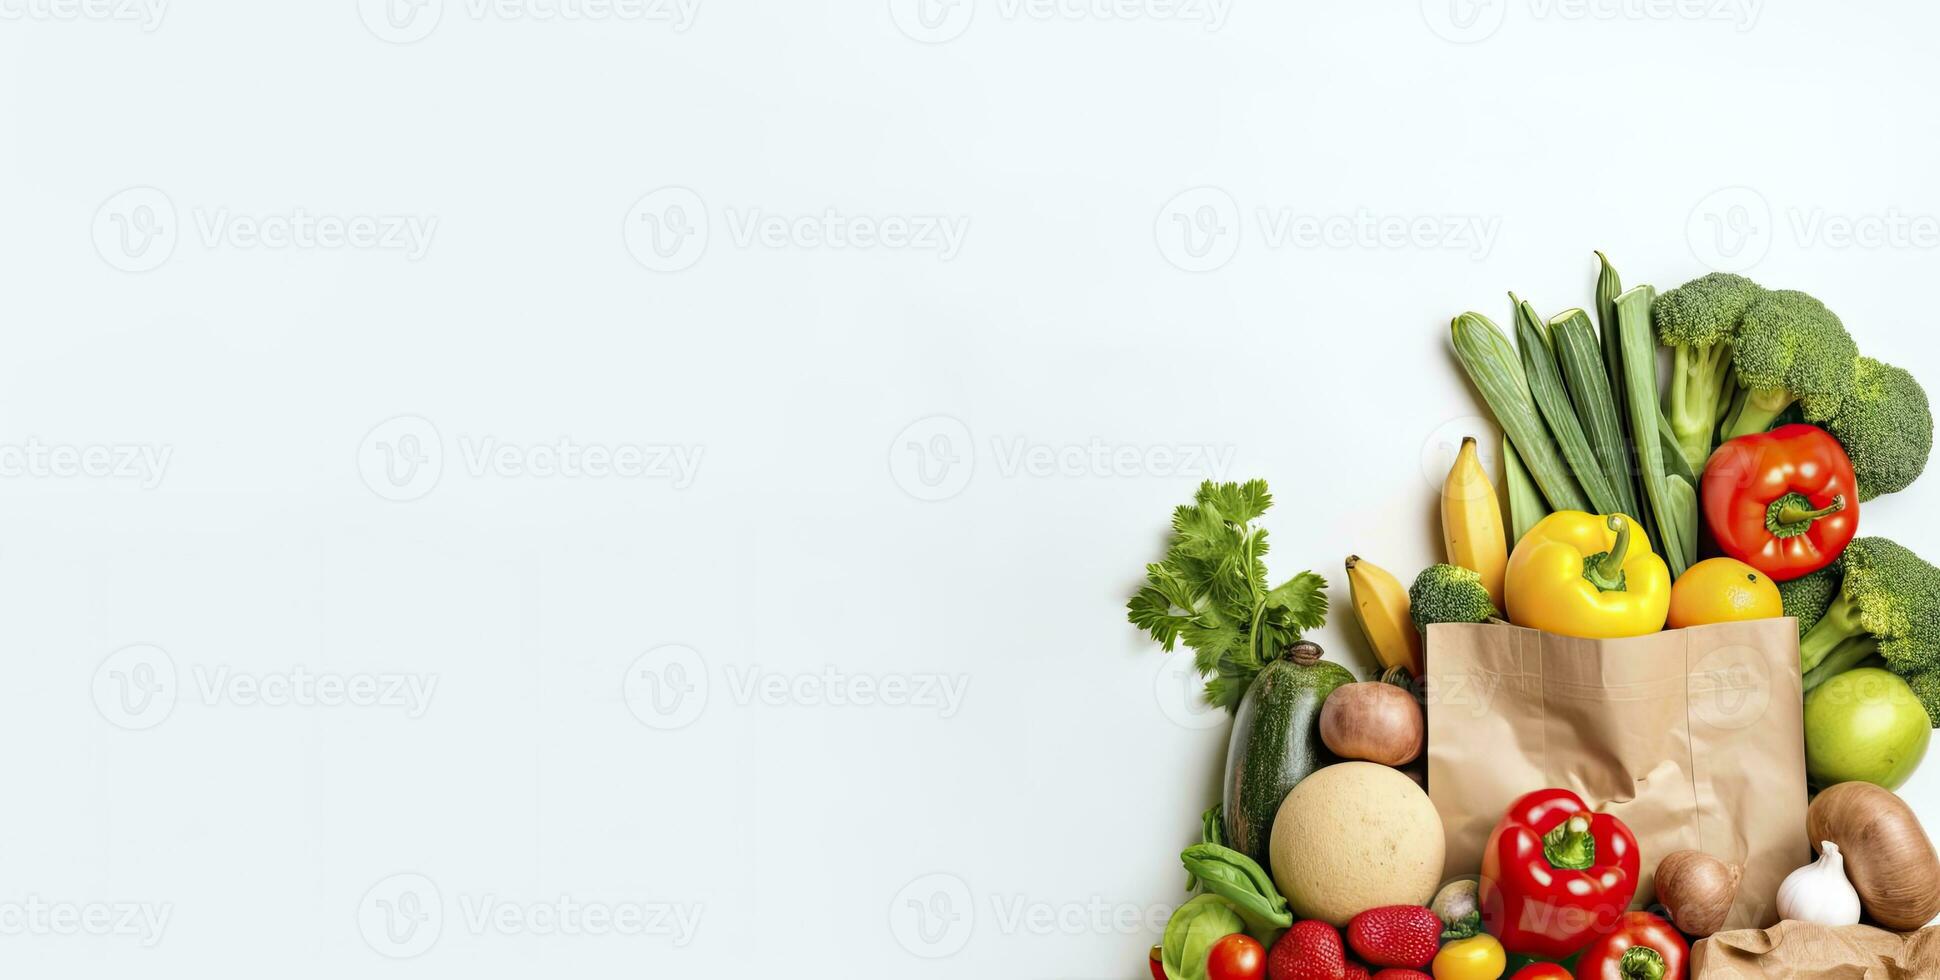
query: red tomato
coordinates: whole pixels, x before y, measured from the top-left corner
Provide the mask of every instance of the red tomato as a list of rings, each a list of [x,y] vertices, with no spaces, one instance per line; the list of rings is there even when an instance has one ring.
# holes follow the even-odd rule
[[[1569,971],[1560,965],[1552,963],[1541,962],[1526,965],[1511,976],[1510,980],[1573,980]]]
[[[1153,945],[1150,950],[1149,957],[1150,968],[1153,980],[1169,980],[1163,968],[1162,961],[1162,947],[1158,945]]]
[[[1260,943],[1246,934],[1233,934],[1220,939],[1214,944],[1209,953],[1207,974],[1208,980],[1263,980],[1266,970],[1266,952]]]

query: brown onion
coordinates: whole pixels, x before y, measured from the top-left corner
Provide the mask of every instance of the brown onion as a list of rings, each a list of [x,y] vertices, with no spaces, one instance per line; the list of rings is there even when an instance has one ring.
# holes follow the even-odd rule
[[[1403,766],[1421,754],[1425,738],[1425,723],[1421,707],[1412,694],[1393,684],[1371,681],[1344,685],[1331,693],[1324,703],[1319,722],[1322,741],[1331,752],[1344,759],[1367,761],[1390,766]]]
[[[1807,815],[1809,839],[1833,841],[1843,854],[1846,874],[1871,918],[1887,929],[1898,931],[1918,930],[1940,912],[1940,859],[1913,810],[1894,793],[1868,782],[1841,782],[1822,791],[1810,803]]]
[[[1655,885],[1657,900],[1667,908],[1669,916],[1681,931],[1695,937],[1708,937],[1722,927],[1733,905],[1742,875],[1742,867],[1729,864],[1711,855],[1699,851],[1686,849],[1673,852],[1662,859],[1656,868]]]

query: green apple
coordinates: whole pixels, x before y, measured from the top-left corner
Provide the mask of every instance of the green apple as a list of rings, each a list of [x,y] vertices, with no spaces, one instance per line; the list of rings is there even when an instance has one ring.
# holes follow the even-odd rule
[[[1925,754],[1931,735],[1930,721],[1919,699],[1899,676],[1883,669],[1861,668],[1834,675],[1805,697],[1804,714],[1807,766],[1812,784],[1822,787],[1845,781],[1868,781],[1890,790],[1897,789],[1912,773]]]

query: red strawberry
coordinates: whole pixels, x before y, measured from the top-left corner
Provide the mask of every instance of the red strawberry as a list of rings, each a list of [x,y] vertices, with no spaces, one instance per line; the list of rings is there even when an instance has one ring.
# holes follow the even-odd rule
[[[1349,961],[1345,969],[1344,980],[1371,980],[1368,970],[1364,965]]]
[[[1317,920],[1303,920],[1294,924],[1273,946],[1268,959],[1268,977],[1272,980],[1343,980],[1347,975],[1345,953],[1339,932],[1328,923]]]
[[[1386,968],[1373,975],[1372,980],[1433,980],[1430,974],[1417,970],[1405,968]]]
[[[1347,935],[1349,943],[1357,954],[1371,964],[1380,967],[1425,967],[1433,960],[1438,950],[1442,923],[1436,914],[1426,907],[1397,905],[1370,909],[1359,914],[1350,921]]]

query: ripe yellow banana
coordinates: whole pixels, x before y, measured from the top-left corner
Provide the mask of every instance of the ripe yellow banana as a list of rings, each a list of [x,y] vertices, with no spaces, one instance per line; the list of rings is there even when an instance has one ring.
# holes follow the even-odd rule
[[[1449,563],[1478,572],[1498,611],[1505,609],[1503,592],[1507,553],[1502,512],[1496,493],[1480,461],[1475,438],[1465,437],[1443,488],[1441,510],[1445,546]]]
[[[1398,666],[1407,668],[1413,677],[1420,678],[1423,672],[1421,636],[1410,618],[1410,602],[1406,587],[1391,573],[1357,556],[1349,555],[1345,562],[1354,616],[1383,669]]]

